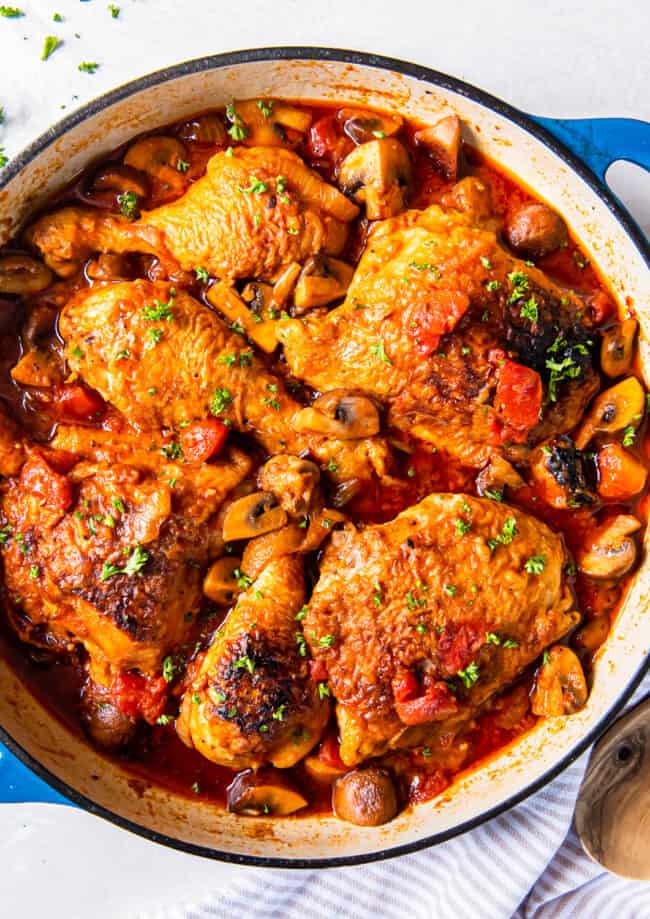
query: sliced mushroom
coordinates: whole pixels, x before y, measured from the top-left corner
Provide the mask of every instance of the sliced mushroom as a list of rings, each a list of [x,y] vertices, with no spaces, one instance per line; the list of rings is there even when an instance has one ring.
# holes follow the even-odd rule
[[[112,702],[108,690],[88,679],[84,686],[81,698],[81,712],[83,726],[92,740],[101,750],[116,751],[124,748],[134,736],[136,729],[136,723],[134,719],[122,713]]]
[[[310,755],[304,761],[304,766],[310,777],[320,784],[331,785],[338,778],[346,774],[347,769],[331,765],[325,762],[318,755]]]
[[[320,471],[314,463],[307,459],[287,454],[278,454],[268,460],[259,470],[257,480],[259,488],[276,495],[281,505],[291,516],[298,517],[307,514],[319,497],[318,490],[320,479]]]
[[[185,146],[175,137],[158,135],[146,138],[135,142],[128,150],[124,158],[125,165],[130,166],[152,176],[165,186],[174,191],[180,193],[185,189],[186,181],[179,169],[179,164],[185,162],[187,154]]]
[[[563,509],[573,508],[594,504],[597,498],[588,488],[583,456],[568,435],[561,435],[553,441],[543,445],[533,453],[530,469],[537,493],[550,506]]]
[[[375,404],[369,397],[342,389],[335,389],[320,396],[310,406],[299,411],[292,417],[292,427],[299,432],[313,432],[327,435],[343,440],[364,438],[373,436],[379,432],[380,428],[379,412]]]
[[[53,277],[51,270],[42,263],[29,256],[21,254],[9,254],[0,257],[0,294],[26,295],[38,292],[46,288],[52,283]]]
[[[207,113],[184,123],[178,130],[179,135],[184,141],[209,145],[224,145],[228,139],[222,117],[214,113]]]
[[[623,577],[632,567],[636,561],[637,551],[635,541],[629,537],[641,528],[641,522],[633,515],[618,515],[600,526],[595,534],[586,545],[576,552],[576,561],[579,569],[583,574],[596,579],[615,579]]]
[[[150,190],[148,178],[145,172],[130,166],[117,163],[113,163],[99,168],[87,181],[83,182],[78,192],[78,197],[87,205],[100,208],[114,208],[118,203],[118,197],[127,193],[135,194],[138,200],[146,198]]]
[[[402,126],[404,120],[398,115],[379,114],[373,111],[349,108],[343,108],[337,114],[337,119],[343,126],[344,133],[357,145],[374,140],[392,136],[398,132]]]
[[[599,395],[595,400],[587,416],[575,436],[575,443],[579,450],[584,450],[595,435],[601,433],[615,433],[629,426],[637,429],[645,412],[645,392],[636,377],[628,377]]]
[[[246,284],[241,293],[241,297],[256,317],[256,321],[274,319],[276,316],[273,301],[273,288],[270,284],[255,281]]]
[[[606,615],[599,615],[590,620],[577,631],[572,638],[572,643],[580,652],[591,653],[595,651],[603,645],[609,635],[610,625],[609,617]]]
[[[31,348],[24,353],[18,362],[10,371],[12,379],[21,385],[34,387],[49,388],[59,385],[63,382],[63,369],[61,360],[53,351],[36,348]]]
[[[289,104],[272,100],[258,99],[235,103],[227,108],[227,117],[230,122],[240,128],[243,135],[239,140],[247,146],[287,146],[287,128],[302,134],[310,128],[312,118],[310,113]]]
[[[345,296],[354,274],[354,269],[343,261],[326,256],[319,255],[310,257],[302,270],[294,291],[294,313],[300,315],[309,309],[325,305]]]
[[[348,772],[336,780],[333,788],[332,803],[334,814],[341,819],[359,826],[379,826],[393,819],[398,811],[398,799],[395,784],[388,770],[380,767],[371,767]]]
[[[505,230],[506,237],[510,245],[517,253],[526,257],[540,258],[567,244],[568,240],[568,233],[566,225],[563,219],[544,203],[529,203],[521,207],[509,217]]]
[[[438,167],[448,179],[455,181],[457,177],[461,140],[461,122],[457,115],[450,115],[443,118],[431,126],[415,133],[415,140],[417,144],[425,147],[436,163]]]
[[[241,559],[233,556],[226,556],[217,560],[212,564],[203,581],[203,593],[216,604],[230,606],[233,602],[239,590],[235,572],[241,567]]]
[[[456,209],[468,214],[477,220],[481,221],[493,216],[493,207],[490,187],[481,179],[475,176],[467,176],[456,183],[451,190],[442,197],[442,203],[444,207]]]
[[[412,172],[408,154],[404,146],[395,138],[386,138],[371,141],[356,148],[343,161],[340,167],[339,182],[344,193],[352,197],[356,202],[365,204],[367,217],[371,220],[385,219],[401,212],[405,206],[405,197],[411,184]]]
[[[279,505],[276,497],[272,493],[264,492],[255,492],[250,495],[241,498],[230,505],[223,519],[223,540],[227,543],[241,539],[247,539],[267,533],[280,528],[287,522],[287,512]]]
[[[267,353],[272,353],[277,345],[276,324],[272,321],[257,322],[254,313],[234,289],[222,281],[217,281],[211,285],[206,294],[208,302],[237,326],[243,328],[248,337]]]
[[[302,269],[299,263],[295,262],[290,262],[275,279],[273,287],[273,294],[272,298],[275,305],[281,307],[286,303],[294,289],[298,277]]]
[[[477,488],[479,495],[498,500],[502,500],[505,487],[509,486],[514,490],[521,488],[524,483],[523,479],[512,465],[502,457],[494,456],[490,460],[487,466],[479,472],[476,481]]]
[[[286,816],[307,806],[308,801],[290,782],[283,772],[272,768],[264,768],[257,771],[248,770],[237,775],[227,790],[227,806],[229,811],[238,814],[252,816]]]
[[[532,712],[538,716],[557,717],[573,714],[585,706],[588,695],[588,689],[581,663],[575,653],[567,646],[555,645],[546,654],[545,661],[538,669],[535,688],[532,695]]]
[[[333,526],[345,520],[344,515],[328,507],[320,511],[313,512],[306,516],[299,522],[292,522],[281,528],[248,541],[242,557],[242,567],[250,577],[255,578],[261,573],[271,560],[296,553],[304,554],[316,550],[332,531]]]
[[[627,319],[604,332],[601,345],[601,366],[604,373],[609,377],[614,378],[622,375],[630,370],[634,354],[634,343],[639,323],[634,319]]]

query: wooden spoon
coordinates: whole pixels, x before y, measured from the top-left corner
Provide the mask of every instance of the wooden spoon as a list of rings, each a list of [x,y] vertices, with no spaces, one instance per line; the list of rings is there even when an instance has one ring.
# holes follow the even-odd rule
[[[576,804],[575,821],[577,835],[586,853],[609,871],[628,879],[650,880],[650,695],[609,728],[594,748]]]

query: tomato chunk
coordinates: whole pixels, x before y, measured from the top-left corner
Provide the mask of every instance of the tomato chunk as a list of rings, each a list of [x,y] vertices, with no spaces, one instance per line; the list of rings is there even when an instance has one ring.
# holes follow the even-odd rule
[[[20,481],[22,487],[33,495],[39,498],[46,507],[58,513],[64,513],[70,506],[72,502],[72,491],[71,484],[66,476],[55,471],[41,455],[33,453],[24,465],[21,472]]]
[[[542,401],[543,389],[540,375],[535,371],[514,361],[506,360],[499,373],[494,405],[498,415],[497,424],[492,433],[497,442],[511,441],[517,443],[524,443],[530,430],[538,423]]]
[[[453,330],[469,307],[470,303],[468,296],[460,291],[435,290],[431,295],[425,307],[419,306],[412,314],[408,316],[407,325],[409,335],[416,340],[416,345],[419,355],[428,356],[436,350],[439,344],[441,336]]]
[[[167,684],[163,677],[148,677],[132,671],[121,673],[114,679],[111,688],[111,693],[114,704],[123,714],[133,718],[142,718],[153,725],[163,712],[165,708],[167,697]]]
[[[448,675],[453,675],[462,670],[474,659],[476,653],[484,643],[485,629],[473,623],[457,623],[450,620],[445,626],[439,638],[436,650],[440,666]]]
[[[321,743],[318,752],[319,759],[328,766],[337,769],[346,769],[345,765],[342,761],[339,753],[340,747],[338,739],[334,731],[330,731],[325,737]]]
[[[451,783],[450,778],[441,770],[436,769],[432,772],[419,771],[414,773],[411,778],[408,789],[408,797],[410,803],[419,803],[430,800],[435,797],[447,788]]]
[[[311,660],[309,663],[311,679],[316,682],[328,680],[328,673],[327,668],[324,662],[319,660]]]
[[[229,428],[220,420],[216,418],[210,418],[194,422],[183,431],[180,438],[183,454],[187,462],[198,464],[202,463],[216,455],[222,450],[228,436]]]
[[[337,128],[336,115],[326,115],[315,122],[310,129],[307,144],[307,150],[308,156],[314,159],[323,159],[335,157],[341,148],[342,138]]]
[[[397,673],[392,682],[392,687],[395,700],[399,703],[414,699],[421,691],[421,686],[414,673],[408,670],[404,670]]]
[[[96,420],[101,417],[105,410],[106,404],[100,395],[93,390],[80,383],[64,384],[57,387],[52,405],[54,412],[59,419],[70,421],[83,421],[88,422]]]
[[[427,686],[425,694],[417,698],[395,702],[395,708],[398,716],[404,724],[411,726],[444,719],[454,714],[457,710],[457,702],[445,681],[436,681]]]

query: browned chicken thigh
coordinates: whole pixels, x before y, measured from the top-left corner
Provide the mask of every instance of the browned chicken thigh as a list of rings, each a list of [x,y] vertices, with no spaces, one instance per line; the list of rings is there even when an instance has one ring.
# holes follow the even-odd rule
[[[208,163],[206,175],[194,183],[180,199],[144,214],[135,222],[82,207],[70,206],[39,218],[28,230],[26,240],[40,251],[46,263],[61,275],[68,275],[94,252],[135,252],[155,254],[172,270],[179,267],[190,272],[199,266],[221,279],[249,278],[272,279],[283,266],[293,261],[301,262],[318,253],[339,254],[346,240],[348,223],[357,215],[359,209],[334,187],[326,183],[293,152],[279,148],[263,147],[216,153]]]
[[[456,494],[431,495],[387,524],[357,530],[351,525],[334,534],[323,555],[319,576],[302,625],[313,657],[325,665],[336,707],[341,743],[340,756],[348,766],[391,749],[425,742],[433,746],[476,712],[482,702],[509,683],[550,644],[565,635],[579,620],[563,570],[567,560],[562,539],[541,522],[505,504]]]
[[[66,356],[70,366],[141,431],[165,427],[176,428],[214,414],[240,431],[253,434],[270,453],[311,451],[339,479],[370,476],[373,471],[383,474],[389,451],[382,440],[370,438],[340,441],[319,435],[297,433],[291,421],[301,407],[287,393],[282,381],[268,371],[242,336],[230,330],[216,314],[181,290],[176,292],[167,284],[140,281],[114,284],[82,292],[67,304],[61,315],[59,329],[66,342]]]
[[[480,466],[506,443],[536,443],[550,434],[565,432],[575,425],[598,384],[589,355],[589,329],[583,324],[584,302],[550,282],[540,270],[511,256],[500,244],[489,219],[475,211],[464,212],[432,206],[423,211],[410,211],[375,225],[343,304],[329,312],[279,324],[278,334],[292,372],[318,390],[356,387],[389,405],[389,423],[446,450],[469,466]]]
[[[269,763],[281,768],[287,768],[299,761],[319,740],[329,716],[329,701],[311,675],[298,615],[305,599],[301,558],[294,556],[272,561],[240,597],[207,651],[196,676],[185,693],[177,728],[181,738],[215,763],[237,769],[260,766]]]

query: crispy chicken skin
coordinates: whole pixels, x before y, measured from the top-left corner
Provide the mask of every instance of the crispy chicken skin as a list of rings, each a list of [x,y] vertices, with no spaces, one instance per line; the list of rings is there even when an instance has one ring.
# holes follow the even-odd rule
[[[251,464],[245,459],[217,466],[211,479],[199,470],[186,473],[190,479],[177,496],[170,486],[171,475],[184,475],[159,459],[157,468],[150,452],[148,463],[138,464],[137,453],[128,464],[104,445],[104,458],[95,462],[77,461],[68,473],[57,471],[57,464],[69,465],[71,454],[51,450],[46,456],[31,447],[19,477],[10,479],[2,497],[2,517],[11,534],[2,549],[7,590],[16,607],[14,619],[20,634],[27,639],[65,649],[80,643],[88,650],[91,678],[105,686],[121,671],[137,668],[144,674],[159,672],[163,657],[186,638],[191,622],[201,603],[201,568],[211,555],[211,536],[205,514],[216,511],[229,491],[244,477]],[[90,456],[95,432],[85,429],[70,429],[59,440]]]
[[[317,683],[312,679],[303,644],[295,639],[302,634],[296,617],[305,600],[301,558],[289,557],[270,562],[252,585],[242,594],[208,649],[195,678],[185,693],[177,726],[180,737],[216,764],[237,769],[260,766],[269,763],[280,768],[287,768],[299,761],[318,742],[329,716],[328,698],[321,699]]]
[[[253,434],[270,453],[311,451],[323,464],[333,460],[338,478],[369,477],[373,469],[382,475],[389,451],[381,439],[340,442],[320,435],[298,434],[292,428],[292,417],[300,407],[287,393],[282,381],[268,371],[242,336],[232,332],[216,314],[180,289],[174,295],[169,284],[138,281],[113,284],[81,293],[67,304],[60,317],[59,329],[66,342],[66,357],[71,367],[141,431],[177,426],[206,417],[213,411],[241,431]],[[154,320],[147,317],[157,304],[167,304],[166,318]]]
[[[432,206],[423,211],[410,211],[375,225],[343,304],[327,313],[280,323],[279,334],[291,372],[318,390],[357,387],[389,405],[389,423],[446,450],[469,466],[480,466],[506,442],[535,443],[552,433],[565,432],[575,425],[598,384],[588,358],[588,331],[578,318],[585,306],[577,297],[560,290],[540,271],[511,256],[499,243],[490,220],[474,211],[463,212]],[[522,430],[507,429],[496,393],[506,364],[527,367],[534,387],[548,382],[547,351],[561,334],[569,344],[580,343],[581,377],[558,385],[555,401],[544,401],[541,422],[534,409]],[[560,364],[566,348],[562,341],[556,357]],[[525,405],[515,404],[515,414],[526,414]],[[533,402],[527,394],[515,402]]]
[[[484,700],[509,683],[550,644],[565,635],[579,618],[562,572],[566,559],[562,539],[541,522],[513,508],[494,501],[455,494],[433,494],[388,523],[357,530],[351,525],[333,535],[322,557],[320,572],[303,624],[312,655],[327,668],[331,690],[337,704],[341,758],[349,766],[394,747],[434,741],[470,716]],[[329,648],[317,639],[324,635],[333,636]]]
[[[26,232],[26,241],[40,251],[45,263],[61,275],[68,275],[94,252],[128,253],[137,252],[157,255],[169,271],[180,268],[189,271],[200,266],[221,279],[248,277],[271,280],[283,266],[321,252],[337,255],[347,239],[347,225],[358,213],[358,208],[306,166],[297,155],[284,149],[266,148],[234,149],[231,156],[224,152],[216,153],[208,163],[206,175],[194,183],[180,199],[144,214],[135,222],[85,207],[69,206],[39,218]]]

